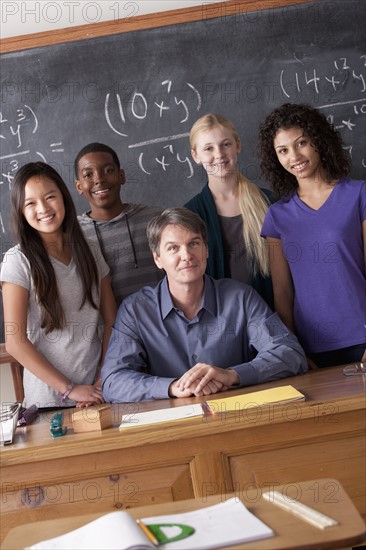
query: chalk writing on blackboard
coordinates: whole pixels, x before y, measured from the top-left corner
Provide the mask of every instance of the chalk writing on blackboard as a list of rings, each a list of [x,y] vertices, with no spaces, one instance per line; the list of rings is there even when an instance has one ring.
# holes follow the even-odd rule
[[[12,152],[6,155],[0,156],[2,163],[2,167],[0,179],[0,185],[7,184],[10,191],[12,181],[16,172],[21,167],[22,156],[35,153],[42,161],[46,162],[46,157],[41,151],[31,151],[31,149],[24,147],[23,143],[30,144],[32,141],[30,136],[36,134],[39,129],[39,123],[36,115],[33,109],[27,104],[22,104],[15,112],[13,119],[3,117],[3,113],[0,113],[0,139],[5,141]],[[56,153],[63,152],[62,142],[50,143],[51,152]],[[2,232],[5,232],[2,220],[0,220]]]
[[[365,125],[366,105],[366,97],[359,97],[366,92],[366,80],[362,70],[355,66],[359,59],[351,61],[347,56],[339,57],[331,62],[327,68],[323,68],[324,74],[316,67],[309,67],[309,63],[301,60],[294,54],[295,59],[302,67],[294,71],[284,67],[280,70],[279,81],[282,92],[286,99],[293,101],[306,89],[310,88],[314,98],[313,102],[319,109],[324,111],[329,121],[338,129],[351,134],[360,122]],[[366,67],[366,54],[359,56],[362,68]],[[352,158],[353,144],[344,146]],[[330,99],[326,104],[318,105],[320,97]],[[340,99],[347,86],[347,100]],[[360,158],[361,166],[366,168],[366,158]],[[345,116],[345,107],[350,109]]]
[[[349,65],[346,57],[341,57],[333,61],[334,66],[337,72],[331,75],[332,67],[328,74],[319,74],[317,68],[308,69],[305,67],[291,75],[291,81],[294,77],[294,81],[286,82],[286,70],[282,69],[280,75],[280,83],[283,94],[290,99],[297,96],[302,90],[303,86],[312,86],[316,94],[319,95],[322,82],[331,87],[334,92],[340,91],[351,80],[355,84],[354,88],[360,93],[366,92],[365,78],[363,74]],[[359,56],[363,61],[364,67],[366,63],[366,55]],[[304,62],[298,59],[294,54],[295,59],[304,66]]]
[[[188,88],[190,95],[185,99],[173,90],[174,86],[171,80],[167,79],[161,82],[162,90],[160,96],[150,100],[145,92],[135,89],[130,95],[127,102],[125,97],[123,102],[120,95],[116,91],[112,99],[110,91],[106,94],[104,107],[106,121],[111,130],[123,138],[129,138],[127,124],[134,120],[140,121],[146,119],[150,110],[157,110],[160,120],[168,115],[174,124],[182,124],[192,119],[192,113],[197,119],[197,112],[201,109],[202,103],[201,95],[195,86],[190,82],[186,82],[183,87]],[[174,147],[174,141],[188,137],[188,131],[171,135],[155,136],[148,140],[128,144],[129,149],[138,149],[138,165],[141,171],[151,176],[151,164],[157,164],[163,172],[167,172],[172,163],[179,163],[186,168],[182,175],[189,179],[193,176],[194,170],[190,158],[177,152]],[[161,143],[161,153],[157,156],[150,152],[151,146]],[[118,109],[112,114],[111,104],[113,98]],[[129,114],[128,122],[125,121]],[[127,107],[123,106],[127,103]]]

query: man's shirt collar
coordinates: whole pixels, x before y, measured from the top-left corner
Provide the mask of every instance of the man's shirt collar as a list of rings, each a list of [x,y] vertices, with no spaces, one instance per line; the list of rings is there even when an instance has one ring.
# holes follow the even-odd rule
[[[213,316],[216,316],[217,306],[214,286],[210,278],[206,275],[204,275],[204,289],[203,294],[202,309],[204,309]],[[160,307],[163,319],[165,319],[172,309],[176,309],[175,308],[169,289],[168,284],[167,277],[165,276],[161,284],[160,303]]]

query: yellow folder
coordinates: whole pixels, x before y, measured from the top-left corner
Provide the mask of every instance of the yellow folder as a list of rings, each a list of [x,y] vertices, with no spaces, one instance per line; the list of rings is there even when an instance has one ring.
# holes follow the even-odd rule
[[[304,400],[305,396],[291,385],[283,386],[235,396],[219,399],[215,398],[206,400],[208,404],[214,413],[243,410],[250,407],[257,407],[262,405],[295,401]]]

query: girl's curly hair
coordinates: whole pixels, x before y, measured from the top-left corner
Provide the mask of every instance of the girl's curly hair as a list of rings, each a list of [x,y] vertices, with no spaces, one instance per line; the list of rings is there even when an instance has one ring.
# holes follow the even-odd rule
[[[286,103],[274,110],[260,125],[258,149],[262,174],[270,184],[274,192],[280,197],[294,194],[298,186],[297,178],[282,167],[278,159],[274,146],[274,140],[277,133],[280,129],[288,129],[294,127],[300,127],[309,138],[320,156],[320,161],[326,177],[329,182],[347,175],[351,166],[351,160],[349,154],[343,147],[340,134],[321,112],[312,106],[305,104],[296,104]]]

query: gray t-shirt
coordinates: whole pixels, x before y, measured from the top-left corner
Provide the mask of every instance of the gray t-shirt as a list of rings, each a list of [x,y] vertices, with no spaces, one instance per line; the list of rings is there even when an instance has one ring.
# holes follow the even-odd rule
[[[76,384],[90,384],[94,383],[101,354],[101,342],[98,336],[99,311],[86,302],[80,311],[80,307],[83,294],[82,283],[73,260],[67,266],[50,256],[56,275],[60,297],[65,315],[66,324],[63,330],[54,330],[47,334],[41,327],[41,314],[35,295],[33,283],[31,277],[29,261],[20,249],[18,244],[7,252],[1,265],[0,278],[2,282],[10,282],[25,288],[29,291],[29,296],[27,320],[27,334],[29,339],[54,367]],[[40,380],[25,368],[24,375],[25,407],[35,404],[39,407],[64,406],[74,406],[74,402],[70,400],[63,404],[60,394]],[[108,274],[109,269],[100,253],[98,255],[96,247],[91,247],[97,264],[99,275],[99,289],[93,291],[94,302],[99,306],[100,281]]]

